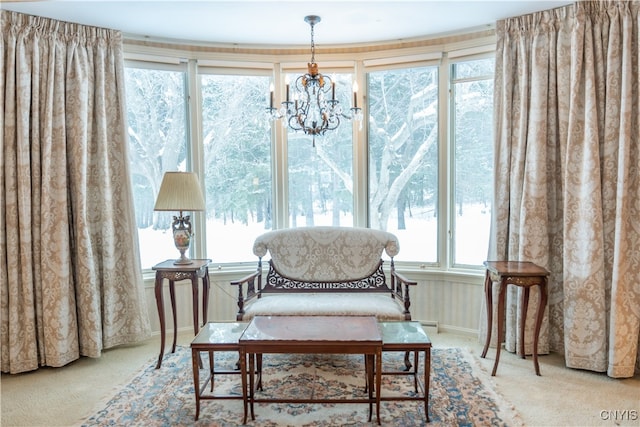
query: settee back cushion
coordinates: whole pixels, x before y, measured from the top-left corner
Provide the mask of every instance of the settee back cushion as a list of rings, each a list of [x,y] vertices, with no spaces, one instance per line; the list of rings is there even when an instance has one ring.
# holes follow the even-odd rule
[[[255,255],[262,258],[269,252],[272,264],[280,274],[291,279],[310,282],[336,282],[367,277],[375,272],[379,265],[383,249],[390,258],[399,252],[398,239],[391,233],[365,228],[357,228],[318,226],[276,230],[261,235],[254,242],[253,251]]]

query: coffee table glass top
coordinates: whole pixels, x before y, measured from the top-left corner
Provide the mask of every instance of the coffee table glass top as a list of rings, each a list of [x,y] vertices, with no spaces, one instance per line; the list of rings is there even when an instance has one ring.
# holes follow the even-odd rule
[[[429,344],[431,343],[429,338],[419,321],[409,321],[395,322],[380,322],[379,326],[383,341],[384,344]]]
[[[237,343],[240,337],[246,328],[248,324],[247,322],[232,322],[226,323],[209,322],[199,332],[192,342],[192,344],[220,344]]]
[[[288,341],[338,342],[342,341],[359,342],[381,342],[381,336],[375,316],[256,316],[245,330],[239,341],[263,341],[267,342]]]

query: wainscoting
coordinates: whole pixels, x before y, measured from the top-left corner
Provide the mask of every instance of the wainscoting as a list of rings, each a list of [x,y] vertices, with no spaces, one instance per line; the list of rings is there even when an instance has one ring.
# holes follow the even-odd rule
[[[483,294],[483,272],[464,274],[398,270],[410,279],[418,281],[418,285],[411,289],[411,310],[413,318],[434,330],[472,335],[478,334]],[[230,285],[230,281],[240,278],[249,273],[251,270],[235,271],[226,271],[213,266],[210,270],[210,291],[208,321],[233,321],[237,310],[235,288]],[[176,299],[178,323],[178,330],[192,330],[192,310],[191,281],[176,282]],[[145,292],[152,333],[159,334],[160,329],[154,291],[154,275],[150,273],[145,276]],[[167,321],[167,331],[172,331],[172,321],[168,285],[166,280],[163,287],[164,297],[165,317]],[[198,301],[202,301],[200,292]],[[198,315],[202,320],[202,312]]]

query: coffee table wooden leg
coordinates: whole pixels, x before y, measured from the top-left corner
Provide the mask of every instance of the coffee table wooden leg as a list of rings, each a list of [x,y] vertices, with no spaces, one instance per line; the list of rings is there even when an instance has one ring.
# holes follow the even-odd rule
[[[375,354],[376,370],[375,369],[376,377],[376,385],[375,390],[376,396],[375,401],[376,399],[376,407],[377,421],[378,425],[381,425],[380,410],[381,385],[382,365],[382,354],[381,349],[378,349]]]
[[[215,366],[214,368],[214,351],[210,350],[212,351],[209,351],[209,367],[211,379],[211,392],[215,391],[214,390]],[[198,361],[200,365],[201,359],[199,357]]]
[[[263,390],[262,385],[262,354],[257,354],[256,356],[257,370],[257,386],[256,386],[258,390]]]
[[[243,401],[243,424],[247,424],[248,406],[248,399],[247,374],[246,357],[246,353],[244,349],[240,347],[239,354],[239,361],[241,373],[241,378]]]
[[[256,355],[252,353],[248,353],[249,361],[249,400],[251,415],[251,420],[255,420],[254,405],[255,379],[254,375],[255,371],[255,359]]]
[[[369,413],[368,422],[371,422],[372,418],[373,410],[373,392],[374,368],[374,364],[373,355],[369,354],[364,355],[365,362],[366,384],[365,392],[369,393],[368,394],[369,406]]]
[[[192,366],[193,372],[194,386],[196,405],[195,421],[197,421],[199,417],[200,405],[200,391],[199,376],[199,372],[198,357],[199,351],[192,349]]]
[[[414,364],[413,371],[414,385],[414,389],[417,394],[418,391],[418,381],[419,361],[419,352],[418,350],[414,350]]]
[[[430,372],[431,366],[430,353],[430,349],[424,351],[425,358],[424,367],[424,388],[425,410],[426,422],[430,422],[429,416],[428,405],[429,394],[430,384]]]

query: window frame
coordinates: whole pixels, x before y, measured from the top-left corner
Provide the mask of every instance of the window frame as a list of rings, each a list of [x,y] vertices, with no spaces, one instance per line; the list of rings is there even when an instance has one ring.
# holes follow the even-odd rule
[[[338,48],[333,54],[329,48],[318,60],[322,73],[351,72],[359,86],[358,103],[363,109],[362,129],[353,126],[353,227],[369,227],[368,203],[369,191],[368,148],[367,73],[373,70],[404,68],[438,64],[439,85],[438,102],[438,215],[441,220],[438,226],[437,263],[395,261],[396,265],[409,272],[429,271],[439,273],[477,274],[483,266],[453,265],[453,236],[450,231],[453,224],[451,214],[456,211],[453,196],[454,169],[451,156],[454,148],[451,139],[452,132],[451,107],[451,63],[476,58],[494,55],[496,37],[480,32],[477,38],[456,42],[454,36],[451,42],[420,48],[363,49],[351,54],[342,54]],[[143,64],[148,68],[186,67],[187,89],[188,151],[187,168],[196,172],[204,184],[204,166],[200,110],[199,75],[204,73],[269,75],[274,83],[277,105],[284,94],[284,75],[289,72],[303,71],[308,60],[307,53],[291,53],[287,50],[280,54],[274,49],[265,54],[257,54],[253,48],[237,53],[209,51],[177,46],[148,48],[138,43],[129,43],[124,39],[125,67],[132,63]],[[273,229],[289,227],[287,157],[287,133],[279,123],[274,123],[271,129],[273,220]],[[206,222],[204,213],[196,213],[193,223],[195,231],[199,237],[191,250],[191,257],[206,258]],[[239,260],[217,266],[229,271],[249,269],[255,267],[255,260]],[[340,126],[352,125],[350,121]]]

